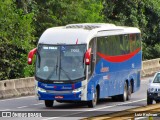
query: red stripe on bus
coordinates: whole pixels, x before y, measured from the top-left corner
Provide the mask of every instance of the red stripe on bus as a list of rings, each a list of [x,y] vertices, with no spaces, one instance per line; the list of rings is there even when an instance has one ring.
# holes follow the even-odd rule
[[[104,59],[110,62],[123,62],[130,59],[131,58],[138,53],[141,49],[142,48],[139,48],[134,51],[128,54],[115,56],[111,56],[103,54],[99,52],[97,52],[98,56],[99,56]]]

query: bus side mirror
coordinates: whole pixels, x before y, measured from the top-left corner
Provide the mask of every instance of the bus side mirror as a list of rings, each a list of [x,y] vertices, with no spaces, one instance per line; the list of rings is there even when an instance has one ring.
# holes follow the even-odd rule
[[[35,48],[31,50],[28,54],[28,64],[31,65],[32,63],[33,57],[36,52],[37,52],[37,48]]]
[[[90,64],[91,56],[91,48],[90,48],[86,51],[85,56],[85,64],[88,65]]]

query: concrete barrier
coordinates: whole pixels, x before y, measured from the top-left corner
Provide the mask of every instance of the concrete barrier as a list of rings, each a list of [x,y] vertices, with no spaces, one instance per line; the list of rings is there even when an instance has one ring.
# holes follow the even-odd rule
[[[6,80],[0,81],[0,98],[7,98],[20,96],[31,95],[35,94],[34,85],[34,78],[32,77],[28,77],[30,78],[22,78],[18,79]]]
[[[2,80],[0,83],[0,98],[3,98],[3,92],[5,91],[4,82]]]
[[[26,88],[28,93],[26,94],[30,95],[34,94],[35,90],[34,89],[35,84],[33,76],[31,79],[31,77],[27,79],[23,79],[23,84],[24,82],[25,88]]]
[[[141,74],[143,78],[144,75],[145,76],[149,76],[154,74],[155,72],[160,71],[160,58],[156,58],[158,59],[146,60],[148,61],[143,61]]]
[[[34,77],[27,77],[29,78],[24,78],[9,80],[4,80],[0,81],[0,98],[6,98],[20,96],[31,95],[35,94],[35,86]],[[155,72],[160,71],[160,58],[151,60],[143,61],[142,65],[142,69],[141,73],[142,77],[149,76],[149,75],[153,75]]]
[[[18,93],[16,89],[15,88],[15,80],[3,80],[5,81],[1,81],[0,84],[1,88],[0,89],[0,98],[10,98],[11,97],[18,96]]]
[[[22,96],[26,95],[30,95],[34,94],[34,78],[32,77],[28,78],[22,78],[15,80],[15,89],[17,90],[19,95]]]

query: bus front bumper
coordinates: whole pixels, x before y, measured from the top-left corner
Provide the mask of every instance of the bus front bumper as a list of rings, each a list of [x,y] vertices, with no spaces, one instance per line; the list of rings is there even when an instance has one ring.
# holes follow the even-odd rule
[[[80,101],[82,96],[81,92],[76,93],[62,94],[57,94],[42,92],[38,91],[37,94],[38,99],[41,100],[79,100]]]

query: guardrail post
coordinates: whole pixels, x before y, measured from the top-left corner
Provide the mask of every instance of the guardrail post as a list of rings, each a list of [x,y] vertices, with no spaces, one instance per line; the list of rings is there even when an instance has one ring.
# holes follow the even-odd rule
[[[149,120],[153,120],[153,117],[151,116],[150,115]]]

